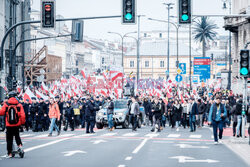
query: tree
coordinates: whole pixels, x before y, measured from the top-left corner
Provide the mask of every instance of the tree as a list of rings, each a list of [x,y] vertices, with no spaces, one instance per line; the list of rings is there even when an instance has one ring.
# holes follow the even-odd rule
[[[213,30],[218,28],[208,17],[204,16],[197,22],[195,22],[194,27],[194,34],[195,34],[194,38],[196,42],[201,42],[202,44],[202,49],[203,57],[207,56],[206,55],[206,47],[209,41],[212,40],[212,42],[215,38],[217,34],[218,33]]]

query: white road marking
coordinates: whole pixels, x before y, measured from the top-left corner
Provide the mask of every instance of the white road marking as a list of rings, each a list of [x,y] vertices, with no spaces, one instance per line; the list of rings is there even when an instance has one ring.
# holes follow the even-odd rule
[[[34,136],[34,138],[37,138],[48,137],[48,134],[44,134],[42,135]]]
[[[124,165],[120,165],[117,167],[127,167]]]
[[[132,157],[130,156],[128,157],[127,157],[124,159],[128,161],[132,159]]]
[[[101,135],[102,136],[113,136],[117,134],[118,133],[108,133]]]
[[[87,153],[87,152],[79,150],[73,150],[75,151],[71,151],[61,152],[65,155],[63,156],[71,156],[78,153],[83,154]]]
[[[180,136],[180,134],[170,134],[166,137],[173,138],[179,138]]]
[[[85,134],[76,136],[74,137],[85,137],[94,136],[96,134]]]
[[[136,154],[139,152],[139,151],[146,143],[149,139],[150,138],[145,138],[147,139],[144,139],[136,149],[131,153]]]
[[[128,137],[132,137],[138,135],[138,133],[127,133],[121,136]]]
[[[191,163],[196,162],[200,163],[202,162],[205,163],[203,162],[210,163],[216,163],[220,161],[210,159],[200,160],[196,160],[196,159],[192,157],[182,156],[176,156],[174,157],[169,157],[172,159],[178,159],[179,164],[180,163],[193,162]]]
[[[211,136],[212,140],[214,137],[212,134]]]
[[[106,142],[108,141],[102,140],[97,140],[93,141],[90,141],[94,143],[92,144],[97,144]]]
[[[34,136],[34,134],[25,134],[23,135],[19,136],[21,137],[25,137]]]
[[[51,145],[61,142],[67,140],[71,139],[69,138],[65,138],[57,140],[44,144],[43,144],[36,146],[25,149],[23,150],[26,152],[27,152],[37,149],[45,147]]]
[[[193,148],[206,149],[210,147],[205,146],[195,146],[188,144],[177,144],[174,146],[179,146],[181,148]]]
[[[76,135],[74,134],[64,134],[57,136],[58,137],[68,137]]]
[[[159,134],[155,133],[150,133],[144,136],[149,137],[151,138],[159,136]]]
[[[195,139],[200,138],[203,136],[201,135],[190,135],[189,138],[197,138]]]

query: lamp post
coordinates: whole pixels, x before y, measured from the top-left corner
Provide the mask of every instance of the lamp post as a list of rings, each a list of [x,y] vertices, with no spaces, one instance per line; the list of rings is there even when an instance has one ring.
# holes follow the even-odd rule
[[[109,32],[107,33],[114,34],[115,34],[121,37],[122,46],[122,50],[121,48],[122,52],[122,68],[124,68],[124,50],[123,52],[124,48],[123,50],[124,39],[128,34],[137,33],[136,31],[134,32],[129,32],[123,35],[119,33],[115,32]]]
[[[178,67],[179,62],[178,64],[179,61],[179,31],[180,25],[177,24],[173,22],[169,21],[160,20],[151,18],[148,18],[149,20],[161,22],[167,23],[173,25],[176,29],[176,45],[177,53],[176,51],[177,55],[177,69]],[[169,61],[169,56],[168,59]],[[169,67],[169,64],[168,65]]]
[[[172,9],[174,8],[170,5],[175,5],[172,3],[164,3],[162,4],[167,5],[168,15],[168,42],[167,46],[168,44],[167,57],[167,70],[170,75],[169,66],[169,62],[170,52],[169,45],[170,47],[169,38],[169,31],[170,33],[169,28],[170,24],[169,26],[170,21],[169,23],[170,15],[170,9]],[[169,75],[165,78],[167,79]]]
[[[231,87],[231,67],[232,63],[231,52],[231,42],[232,44],[231,40],[232,36],[231,38],[231,33],[229,30],[229,39],[228,43],[229,49],[229,69],[228,80],[228,84],[227,89],[229,89],[230,91]],[[226,10],[227,8],[227,3],[229,3],[229,13],[231,16],[232,12],[231,8],[232,6],[232,1],[230,0],[223,0],[223,9]]]

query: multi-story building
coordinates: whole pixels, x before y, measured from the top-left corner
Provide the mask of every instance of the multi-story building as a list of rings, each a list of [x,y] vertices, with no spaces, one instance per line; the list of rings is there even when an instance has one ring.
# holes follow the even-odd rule
[[[30,20],[30,0],[0,0],[0,8],[1,6],[0,15],[0,42],[2,42],[3,37],[6,32],[10,26],[14,24],[23,20]],[[2,94],[5,94],[2,92],[4,92],[2,88],[6,86],[6,79],[9,74],[9,53],[9,49],[13,50],[15,46],[20,40],[24,39],[28,39],[30,38],[29,31],[30,30],[29,25],[25,25],[23,26],[19,26],[11,33],[9,35],[5,43],[4,51],[4,60],[3,58],[4,65],[3,70],[0,71],[0,99]],[[30,44],[28,43],[22,43],[18,48],[16,53],[17,63],[16,79],[22,81],[22,57],[26,57],[26,55],[30,55]]]
[[[233,17],[225,17],[225,29],[230,31],[231,33],[232,31],[232,85],[236,84],[236,85],[240,85],[236,83],[241,80],[237,79],[239,78],[239,67],[240,59],[239,61],[240,55],[240,50],[244,48],[247,43],[250,42],[250,17],[248,16],[243,16],[239,17],[235,16]],[[250,0],[232,0],[233,4],[232,3],[233,14],[245,14],[250,15]],[[241,90],[238,86],[237,87],[234,92],[242,92],[242,88]],[[247,49],[250,49],[250,45],[248,45]],[[239,84],[242,85],[244,84]]]
[[[156,79],[161,78],[166,78],[167,62],[167,41],[165,40],[155,41],[156,40],[152,41],[142,41],[140,47],[140,54],[139,69],[139,74],[140,78],[152,78]],[[137,76],[137,54],[136,49],[129,52],[124,56],[124,70],[126,75],[128,75],[132,72],[134,76]],[[184,75],[185,79],[189,77],[190,68],[189,50],[189,46],[180,42],[179,43],[179,56],[178,54],[179,63],[186,63],[186,75]],[[177,62],[177,54],[176,43],[171,42],[170,44],[169,75],[169,76],[173,81],[177,73],[176,60]],[[192,55],[191,60],[192,60],[192,62],[194,57],[201,57],[201,54],[192,49],[191,51]],[[193,67],[190,72],[193,73]]]

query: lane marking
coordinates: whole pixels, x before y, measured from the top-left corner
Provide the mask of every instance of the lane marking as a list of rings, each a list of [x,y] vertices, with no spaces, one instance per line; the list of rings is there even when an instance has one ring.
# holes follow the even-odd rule
[[[69,138],[64,138],[62,139],[57,140],[50,142],[49,142],[45,144],[43,144],[36,146],[25,149],[23,150],[26,152],[27,152],[41,148],[51,145],[61,142],[67,140],[71,139]]]
[[[132,157],[130,156],[128,157],[127,157],[124,159],[128,161],[132,159]]]
[[[113,136],[117,134],[118,133],[108,133],[101,135],[102,136]]]
[[[170,134],[166,137],[171,138],[179,138],[180,136],[180,134]]]
[[[44,134],[42,135],[34,136],[34,138],[39,138],[48,137],[48,134]]]
[[[65,155],[63,156],[71,156],[75,154],[86,154],[87,152],[79,150],[75,150],[73,151],[69,151],[63,152],[61,153]]]
[[[122,136],[127,137],[132,137],[138,135],[138,133],[125,133],[127,134],[123,134]]]
[[[124,165],[120,165],[117,167],[127,167]]]
[[[202,137],[202,135],[190,135],[189,138],[196,138],[197,139]]]
[[[85,137],[94,136],[96,134],[85,134],[76,136],[74,137]]]
[[[161,144],[170,143],[175,143],[172,141],[153,141],[153,143],[163,143]]]
[[[139,151],[146,143],[149,139],[150,138],[145,138],[147,139],[144,139],[136,149],[131,153],[136,154],[139,152]]]

